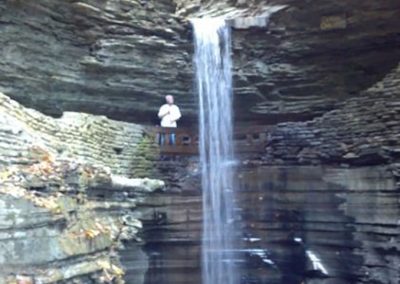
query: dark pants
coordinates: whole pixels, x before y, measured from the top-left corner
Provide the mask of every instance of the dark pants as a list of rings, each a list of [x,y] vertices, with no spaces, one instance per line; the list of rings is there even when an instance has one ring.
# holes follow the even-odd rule
[[[175,145],[175,133],[170,132],[169,134],[164,133],[160,133],[159,142],[160,145],[165,145],[166,143],[166,135],[168,135],[169,141],[169,145]]]

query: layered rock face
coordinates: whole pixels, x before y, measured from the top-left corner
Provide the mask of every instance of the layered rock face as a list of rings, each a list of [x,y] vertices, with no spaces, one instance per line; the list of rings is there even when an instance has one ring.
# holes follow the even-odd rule
[[[255,167],[243,161],[237,169],[237,181],[235,209],[237,213],[237,257],[235,261],[242,283],[336,283],[397,283],[399,279],[398,266],[398,217],[399,213],[398,188],[390,166],[374,166],[355,168],[346,168],[334,166],[307,166],[303,165],[281,166],[272,165]],[[180,160],[181,165],[186,165],[186,176],[181,175],[182,189],[151,196],[146,203],[149,208],[143,215],[144,225],[143,237],[146,241],[145,249],[149,258],[149,268],[144,283],[201,283],[201,229],[202,215],[201,194],[195,162]],[[197,179],[197,187],[185,187],[190,181],[195,186]],[[170,162],[171,168],[178,163]],[[131,266],[134,272],[136,266]]]
[[[249,278],[260,283],[396,283],[400,277],[396,268],[400,260],[396,256],[398,232],[397,218],[399,211],[395,180],[388,167],[366,167],[354,169],[347,169],[334,167],[306,166],[273,167],[251,169],[243,172],[241,187],[244,192],[240,193],[244,219],[249,221],[244,228],[249,243],[247,247],[259,249],[264,252],[264,259],[258,260],[254,256],[256,267],[248,272]]]
[[[320,115],[345,99],[358,96],[358,92],[374,84],[396,65],[400,58],[399,39],[400,4],[397,0],[367,1],[301,1],[277,0],[265,2],[253,1],[141,1],[137,0],[79,1],[29,1],[9,0],[0,2],[0,26],[2,51],[0,90],[27,106],[58,116],[64,111],[81,111],[105,115],[121,120],[151,123],[156,122],[155,113],[165,94],[175,95],[184,113],[183,124],[192,122],[197,116],[196,97],[193,93],[192,50],[191,26],[186,19],[191,17],[223,15],[234,19],[233,50],[235,73],[235,84],[236,118],[240,121],[249,120],[273,123],[277,121],[302,120]],[[244,31],[240,27],[250,27]]]
[[[133,0],[35,1],[6,0],[0,3],[1,60],[0,90],[25,105],[55,116],[61,116],[63,111],[82,111],[103,115],[120,120],[153,123],[156,111],[166,93],[175,95],[184,115],[182,124],[194,122],[196,115],[196,100],[193,94],[191,58],[192,48],[190,26],[186,18],[196,16],[224,15],[229,18],[234,28],[233,37],[235,112],[238,123],[273,124],[265,151],[256,155],[239,157],[237,208],[239,215],[238,245],[243,283],[399,283],[399,190],[400,177],[399,154],[399,50],[400,4],[398,0],[298,1],[285,0],[261,1],[137,1]],[[1,177],[1,209],[0,274],[10,281],[80,282],[122,281],[121,263],[116,252],[123,239],[132,240],[122,254],[128,283],[200,283],[201,192],[196,158],[157,161],[157,149],[139,126],[88,115],[68,113],[55,120],[23,107],[4,96],[0,96]],[[148,176],[167,180],[169,191],[148,197],[146,193],[162,187],[162,183],[131,178]],[[140,242],[140,236],[147,242],[144,255]],[[139,236],[140,221],[145,223],[143,234]]]
[[[155,153],[153,142],[144,134],[142,126],[112,121],[105,118],[75,113],[65,113],[63,117],[57,120],[43,115],[36,111],[27,109],[0,93],[0,135],[1,139],[0,214],[1,231],[0,242],[0,283],[124,283],[124,272],[117,253],[122,246],[122,241],[141,241],[136,234],[142,225],[138,218],[141,212],[135,209],[149,192],[164,188],[164,182],[156,180],[131,178],[137,176],[152,174],[151,152]],[[134,279],[139,283],[144,276],[145,270]],[[141,244],[136,244],[138,252]]]
[[[399,217],[400,211],[399,188],[399,110],[400,70],[397,66],[379,82],[361,93],[358,98],[349,99],[322,116],[305,122],[279,123],[268,134],[269,140],[264,153],[238,156],[237,185],[238,239],[243,240],[237,244],[240,259],[243,283],[397,283],[400,279],[399,266]],[[153,198],[154,214],[143,215],[146,220],[145,235],[148,242],[147,250],[151,256],[147,283],[185,283],[190,279],[200,280],[201,212],[201,192],[198,178],[198,165],[195,160],[178,161],[159,164],[178,191]]]
[[[355,222],[353,238],[365,246],[361,249],[363,260],[361,271],[366,282],[377,283],[395,283],[400,280],[399,270],[392,267],[397,267],[400,260],[398,254],[400,200],[399,195],[400,186],[399,182],[399,172],[400,98],[399,94],[400,86],[400,68],[396,67],[381,81],[364,92],[357,98],[347,100],[340,108],[327,113],[319,118],[302,123],[288,123],[278,124],[275,130],[270,133],[270,142],[266,149],[267,154],[263,160],[269,164],[283,164],[302,165],[306,164],[339,165],[352,168],[382,165],[386,165],[385,174],[377,176],[384,180],[383,175],[392,176],[393,183],[390,187],[384,183],[372,186],[364,183],[357,184],[355,175],[349,189],[363,190],[362,198],[347,192],[338,196],[349,198],[351,205],[345,207],[345,215],[351,217]],[[352,178],[344,177],[335,178],[333,182],[341,184]]]
[[[316,119],[300,123],[286,123],[278,124],[275,129],[271,131],[265,159],[268,163],[319,164],[345,164],[355,166],[387,164],[394,164],[399,161],[400,115],[400,66],[392,70],[384,79],[360,94],[358,98],[349,99],[343,102],[340,107]]]
[[[147,115],[143,119],[149,122],[166,94],[179,95],[181,107],[185,109],[185,99],[194,102],[188,87],[192,77],[187,67],[191,59],[186,49],[191,40],[184,38],[186,33],[179,19],[173,15],[174,7],[171,1],[75,1],[1,1],[0,6],[0,28],[3,60],[1,64],[1,91],[27,106],[38,109],[45,113],[60,117],[63,111],[79,111],[105,115],[127,121],[140,120],[142,113]]]
[[[248,93],[252,93],[249,89],[255,87],[258,98],[248,95],[247,99],[254,99],[252,112],[260,114],[260,118],[264,121],[303,119],[321,115],[326,111],[334,108],[346,99],[357,97],[358,93],[377,82],[399,63],[399,53],[395,50],[399,43],[397,18],[400,4],[393,1],[380,2],[377,7],[377,1],[320,1],[313,3],[298,1],[289,4],[288,8],[272,16],[267,31],[256,33],[249,31],[241,32],[242,36],[236,36],[237,40],[234,46],[234,53],[239,54],[236,66],[242,66],[244,76],[237,78],[238,85],[242,77],[251,87],[243,84]],[[252,50],[254,56],[259,58],[251,60],[243,50]],[[253,45],[259,47],[254,49]]]

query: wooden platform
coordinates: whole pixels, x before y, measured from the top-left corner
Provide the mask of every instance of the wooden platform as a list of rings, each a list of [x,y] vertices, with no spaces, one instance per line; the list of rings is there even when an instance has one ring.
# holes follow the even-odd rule
[[[151,127],[146,131],[160,146],[160,153],[166,155],[197,155],[199,151],[198,138],[198,129],[194,128],[193,129],[187,128],[173,128]],[[271,127],[267,126],[252,126],[248,127],[234,128],[234,145],[236,153],[255,153],[264,151],[266,145],[268,141],[268,133]],[[175,144],[171,146],[170,136],[171,132],[175,134]],[[164,137],[164,144],[160,145],[160,138],[162,134]]]

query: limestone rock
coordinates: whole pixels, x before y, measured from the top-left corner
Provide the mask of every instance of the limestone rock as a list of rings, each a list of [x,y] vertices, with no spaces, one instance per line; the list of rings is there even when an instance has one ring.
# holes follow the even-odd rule
[[[174,95],[183,112],[182,124],[191,124],[197,120],[196,96],[193,92],[192,43],[190,17],[221,15],[232,20],[232,26],[250,29],[233,31],[235,113],[238,120],[265,123],[311,119],[335,108],[345,99],[357,97],[360,91],[376,83],[400,61],[398,28],[400,8],[397,0],[301,1],[277,0],[265,2],[253,1],[156,1],[83,0],[79,2],[39,0],[35,1],[4,1],[0,3],[1,61],[0,90],[25,105],[59,117],[64,110],[102,114],[118,120],[151,123],[158,123],[156,112],[166,94]]]
[[[134,178],[136,169],[146,173],[146,169],[135,163],[135,159],[143,154],[137,146],[145,143],[152,144],[151,140],[144,139],[146,135],[141,126],[109,120],[104,117],[73,113],[69,113],[59,119],[48,117],[34,110],[27,109],[0,93],[0,118],[3,122],[0,126],[0,152],[2,159],[0,170],[0,280],[16,275],[15,283],[74,283],[90,279],[98,283],[124,283],[124,274],[116,249],[123,247],[122,241],[141,241],[137,234],[142,227],[137,207],[150,192],[164,188],[164,182],[158,180]]]
[[[345,163],[356,166],[390,164],[398,160],[397,150],[399,146],[400,123],[398,119],[400,97],[397,94],[400,89],[400,65],[392,70],[384,79],[355,98],[346,101],[338,108],[318,118],[302,123],[280,123],[270,134],[270,140],[266,150],[267,155],[264,159],[266,163],[272,163],[276,160],[284,160],[290,163],[310,164],[314,163],[333,164]],[[305,154],[311,150],[312,148],[313,155]]]

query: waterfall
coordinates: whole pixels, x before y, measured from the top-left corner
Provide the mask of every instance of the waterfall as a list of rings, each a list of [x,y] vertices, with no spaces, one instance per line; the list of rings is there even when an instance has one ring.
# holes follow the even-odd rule
[[[230,29],[222,19],[197,19],[192,21],[195,39],[195,56],[194,61],[196,69],[196,79],[199,101],[199,137],[200,159],[202,170],[203,211],[202,272],[203,284],[231,284],[236,282],[233,264],[233,237],[234,233],[233,226],[233,167],[232,122],[232,78],[231,69],[232,65],[230,55],[231,48],[230,37]]]

